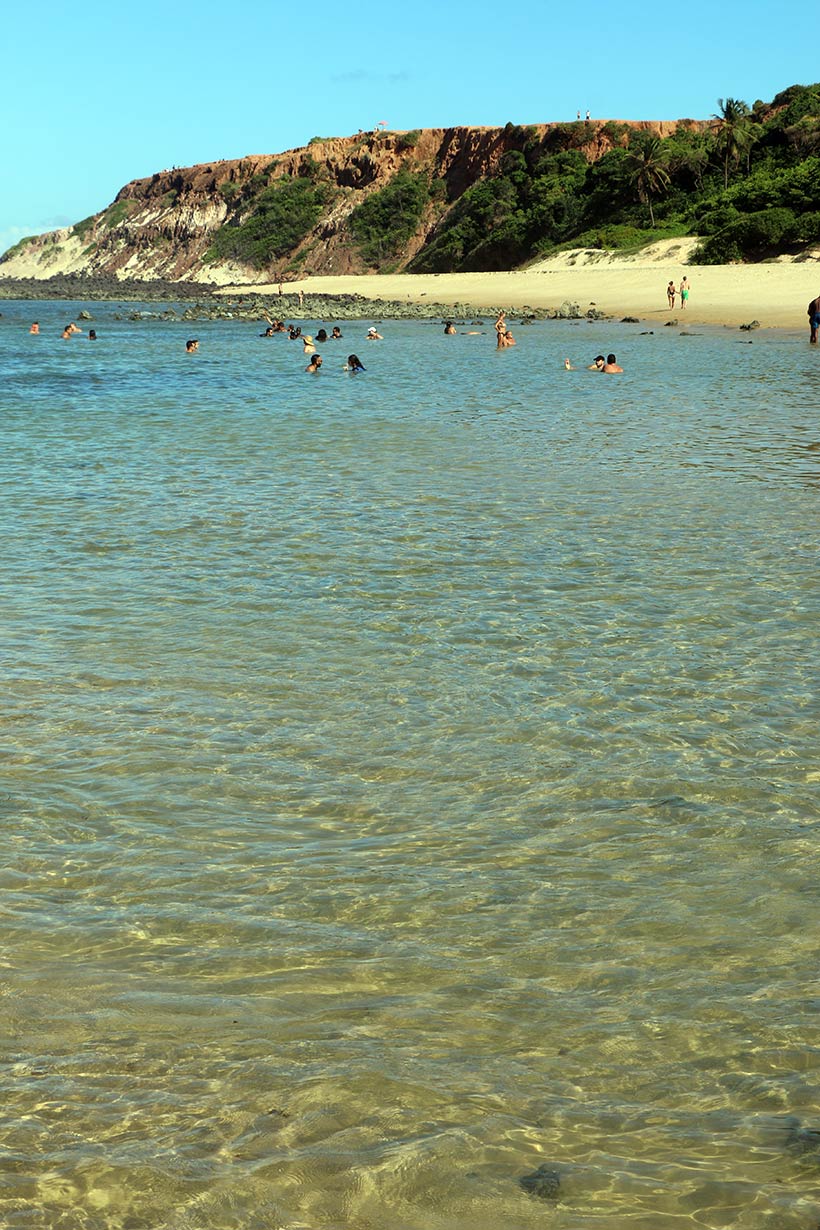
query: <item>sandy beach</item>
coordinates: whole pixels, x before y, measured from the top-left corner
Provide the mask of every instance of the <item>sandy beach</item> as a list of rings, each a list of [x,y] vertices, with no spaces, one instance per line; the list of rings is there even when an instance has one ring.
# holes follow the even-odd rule
[[[520,271],[509,272],[406,275],[322,276],[286,283],[288,292],[354,294],[376,299],[468,305],[477,309],[508,308],[558,308],[566,301],[577,303],[583,313],[592,305],[610,317],[634,316],[654,327],[675,318],[679,323],[737,326],[757,320],[761,326],[802,330],[807,328],[806,305],[820,293],[819,260],[783,261],[755,265],[693,266],[684,263],[696,240],[680,239],[653,246],[630,258],[589,250],[569,251]],[[671,278],[677,287],[685,273],[692,287],[687,309],[681,312],[679,300],[671,313],[668,307],[665,288]],[[255,292],[277,294],[277,284],[254,284]],[[251,289],[234,284],[223,289],[230,293]]]

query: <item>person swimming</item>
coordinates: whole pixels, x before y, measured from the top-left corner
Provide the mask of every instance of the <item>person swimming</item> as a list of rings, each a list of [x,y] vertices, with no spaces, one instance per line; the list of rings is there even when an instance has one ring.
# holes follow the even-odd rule
[[[326,342],[328,340],[328,336],[324,328],[320,328],[317,332],[316,339],[317,342],[322,343]]]
[[[314,353],[315,349],[312,335],[303,335],[302,339],[303,341],[303,353],[308,354]]]
[[[323,363],[322,357],[318,354],[313,354],[308,365],[305,369],[306,372],[310,372],[317,375]]]
[[[621,373],[625,370],[618,364],[614,353],[610,353],[607,357],[605,365],[602,370],[607,373]]]
[[[331,336],[331,340],[338,340],[342,339],[342,335],[340,330],[338,326],[334,326],[332,330]]]
[[[445,335],[454,335],[457,331],[452,321],[445,322],[444,331]]]
[[[35,335],[39,334],[39,322],[36,321],[32,323],[29,332],[30,334]]]
[[[196,353],[199,347],[199,343],[198,339],[190,339],[186,341],[186,353]]]
[[[595,357],[593,364],[589,365],[587,370],[596,371],[603,371],[606,361],[605,356],[599,354],[599,355]]]
[[[347,364],[346,364],[344,369],[352,372],[353,373],[366,370],[357,355],[352,354],[348,356]]]
[[[366,340],[383,340],[383,335],[380,334],[375,327],[370,327],[367,332]]]

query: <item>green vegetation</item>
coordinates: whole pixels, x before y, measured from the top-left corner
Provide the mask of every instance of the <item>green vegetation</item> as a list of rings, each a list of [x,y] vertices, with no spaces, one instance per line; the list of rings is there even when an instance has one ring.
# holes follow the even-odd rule
[[[428,176],[403,170],[397,173],[385,187],[372,193],[350,215],[349,226],[363,257],[369,264],[379,266],[386,258],[395,257],[415,234],[431,196]]]
[[[28,236],[21,239],[8,249],[5,252],[0,259],[0,261],[6,261],[19,254],[31,243],[38,237],[36,236]]]
[[[234,216],[216,232],[206,258],[212,260],[233,260],[260,269],[291,253],[317,223],[328,198],[327,186],[307,179],[283,177],[266,186],[254,197],[248,213],[243,215],[241,204]]]
[[[539,139],[533,131],[509,125],[504,129],[508,149],[495,176],[473,183],[448,209],[427,245],[408,266],[414,271],[435,272],[508,268],[566,246],[634,248],[657,239],[697,233],[705,238],[694,259],[706,263],[763,258],[783,250],[820,240],[820,212],[817,207],[817,186],[820,167],[820,85],[790,87],[768,104],[721,98],[711,123],[697,130],[681,130],[665,139],[612,122],[595,131],[597,141],[604,135],[613,147],[596,161],[590,163],[581,151],[591,135],[585,123],[557,124]]]
[[[137,202],[130,199],[123,199],[113,203],[104,213],[102,217],[102,222],[106,229],[112,229],[127,218],[137,205]]]
[[[75,236],[79,239],[83,238],[88,232],[94,228],[97,220],[96,215],[92,215],[75,224],[72,229]]]

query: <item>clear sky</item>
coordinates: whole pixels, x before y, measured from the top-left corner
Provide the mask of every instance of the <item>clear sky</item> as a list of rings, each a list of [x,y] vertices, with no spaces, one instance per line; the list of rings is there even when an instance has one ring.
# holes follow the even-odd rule
[[[721,97],[768,100],[787,86],[820,80],[820,5],[806,2],[787,8],[757,0],[690,0],[685,4],[533,1],[502,5],[496,1],[344,4],[327,0],[321,4],[201,0],[198,4],[148,0],[130,6],[57,3],[5,4],[0,20],[0,68],[6,105],[0,135],[0,253],[21,237],[76,222],[106,207],[126,181],[166,168],[303,146],[312,136],[348,135],[383,120],[391,129],[572,120],[579,108],[598,118],[637,119],[709,118]]]

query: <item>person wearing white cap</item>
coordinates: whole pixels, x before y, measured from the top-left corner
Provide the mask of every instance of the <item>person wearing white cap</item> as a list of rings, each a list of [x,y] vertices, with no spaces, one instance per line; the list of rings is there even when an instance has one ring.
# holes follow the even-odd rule
[[[366,337],[366,340],[383,340],[383,335],[380,334],[375,327],[369,327]]]

